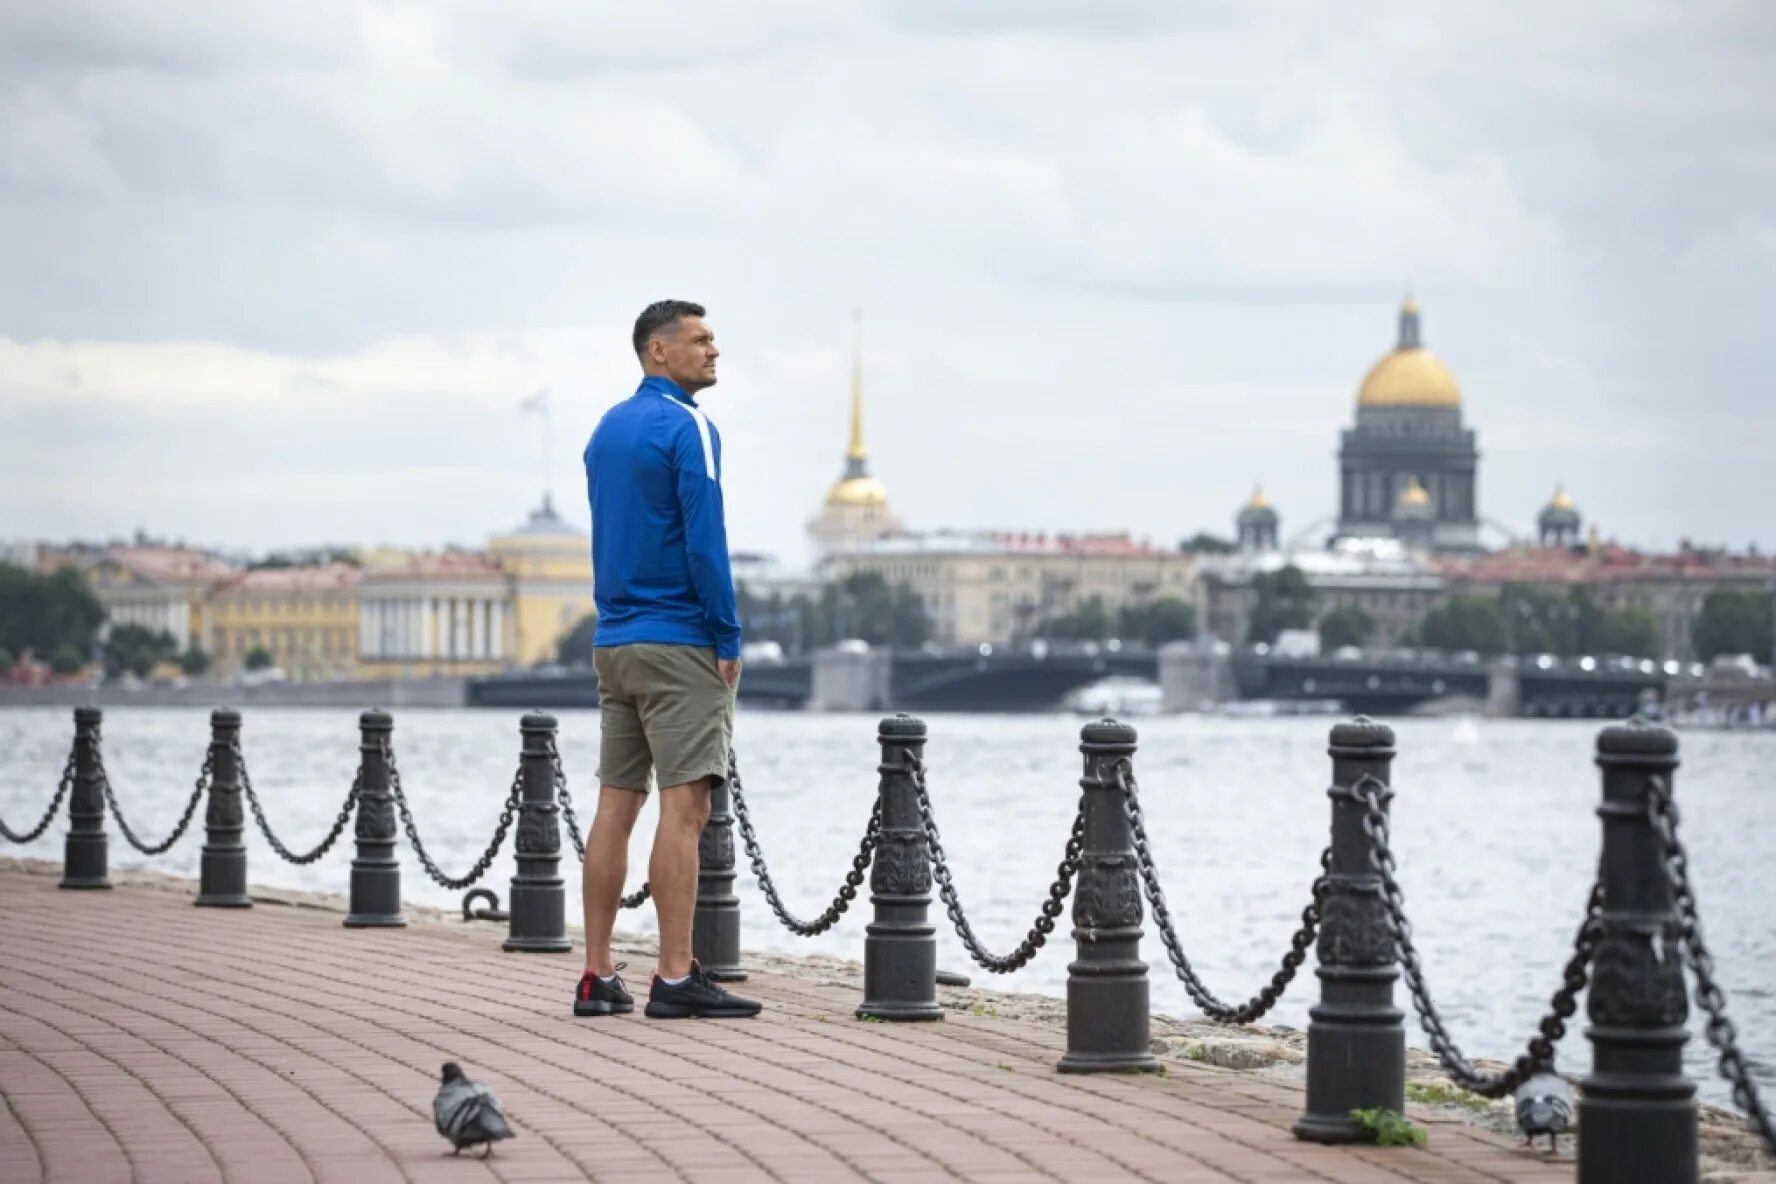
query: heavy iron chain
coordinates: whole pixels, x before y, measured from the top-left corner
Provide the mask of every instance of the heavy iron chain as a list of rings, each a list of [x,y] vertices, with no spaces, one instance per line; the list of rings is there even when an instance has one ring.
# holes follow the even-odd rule
[[[305,853],[297,853],[288,848],[270,828],[252,783],[241,747],[237,740],[231,747],[238,763],[239,774],[244,792],[257,825],[271,847],[282,859],[299,866],[312,864],[324,856],[341,836],[361,797],[363,776],[361,765],[354,777],[353,782],[330,830],[317,846]]]
[[[501,848],[522,799],[523,768],[521,763],[516,773],[489,846],[464,877],[452,877],[443,872],[433,860],[420,839],[412,819],[392,750],[384,739],[381,744],[389,775],[391,790],[409,840],[423,868],[434,882],[447,889],[460,890],[469,887],[484,875]]]
[[[1708,1017],[1706,1036],[1719,1055],[1718,1070],[1732,1087],[1734,1100],[1746,1117],[1748,1123],[1761,1137],[1768,1152],[1776,1156],[1776,1132],[1769,1112],[1762,1107],[1755,1082],[1737,1045],[1737,1029],[1726,1013],[1726,997],[1714,976],[1714,962],[1704,939],[1695,894],[1689,878],[1687,853],[1678,837],[1679,812],[1668,785],[1662,777],[1649,778],[1648,810],[1663,845],[1663,862],[1679,914],[1679,936],[1696,980],[1696,999]]]
[[[183,836],[194,816],[198,802],[203,799],[211,779],[214,759],[213,748],[207,749],[193,792],[176,826],[166,840],[158,844],[146,844],[134,833],[119,806],[105,768],[99,743],[95,740],[94,749],[100,783],[105,801],[122,834],[129,845],[144,855],[157,856],[167,851]]]
[[[584,839],[575,812],[562,761],[552,735],[548,741],[548,751],[551,757],[556,793],[573,847],[581,863],[585,862],[585,850]],[[623,909],[635,909],[651,897],[651,885],[645,882],[636,892],[619,898],[619,907]]]
[[[916,787],[918,808],[926,838],[933,872],[948,916],[968,952],[977,964],[992,973],[1010,973],[1025,966],[1045,944],[1071,890],[1078,871],[1083,847],[1085,800],[1082,796],[1055,879],[1035,921],[1023,941],[1009,955],[996,955],[987,950],[976,937],[959,901],[934,817],[926,782],[925,768],[921,759],[909,752],[907,769]]]
[[[1460,1087],[1492,1099],[1510,1094],[1529,1077],[1553,1066],[1554,1047],[1565,1034],[1565,1022],[1575,1013],[1577,997],[1587,984],[1591,960],[1597,943],[1602,900],[1601,881],[1592,881],[1583,919],[1574,939],[1574,951],[1562,971],[1562,986],[1556,990],[1536,1032],[1510,1068],[1496,1073],[1478,1070],[1452,1041],[1428,988],[1405,911],[1404,897],[1395,877],[1397,864],[1390,845],[1389,824],[1382,797],[1387,787],[1376,778],[1365,773],[1350,788],[1364,811],[1362,826],[1369,840],[1368,860],[1382,880],[1385,915],[1422,1026],[1441,1064]]]
[[[0,835],[10,842],[20,844],[33,842],[45,833],[58,815],[64,800],[70,791],[76,768],[76,751],[71,749],[57,790],[42,819],[36,826],[25,832],[15,832],[0,819]]]
[[[1295,977],[1317,935],[1331,855],[1329,846],[1320,856],[1321,874],[1313,881],[1311,901],[1301,914],[1301,924],[1290,940],[1290,947],[1270,982],[1244,1003],[1233,1005],[1220,1000],[1202,982],[1187,959],[1173,925],[1152,855],[1132,766],[1127,760],[1118,760],[1114,773],[1124,796],[1124,811],[1129,821],[1147,899],[1151,906],[1154,923],[1176,972],[1193,1002],[1211,1020],[1222,1023],[1249,1024],[1269,1012]]]
[[[811,921],[800,920],[786,909],[768,870],[751,822],[734,754],[729,752],[729,784],[735,813],[753,872],[775,915],[784,926],[797,936],[810,937],[823,933],[832,927],[848,909],[865,877],[880,839],[881,807],[879,795],[875,801],[859,850],[834,899],[818,917]]]

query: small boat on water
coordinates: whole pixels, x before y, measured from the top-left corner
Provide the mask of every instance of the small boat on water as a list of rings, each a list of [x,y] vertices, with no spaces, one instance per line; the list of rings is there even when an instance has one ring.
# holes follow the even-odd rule
[[[1129,676],[1111,676],[1072,691],[1064,701],[1066,709],[1080,715],[1121,718],[1157,716],[1161,711],[1162,695],[1160,686],[1153,681]]]

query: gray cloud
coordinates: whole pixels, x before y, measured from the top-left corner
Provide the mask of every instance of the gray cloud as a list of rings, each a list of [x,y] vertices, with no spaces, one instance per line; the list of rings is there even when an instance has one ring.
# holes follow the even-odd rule
[[[1129,528],[1164,540],[1225,522],[1253,480],[1263,479],[1295,527],[1331,507],[1333,451],[1361,373],[1391,342],[1393,307],[1408,282],[1421,294],[1430,342],[1457,373],[1482,440],[1484,511],[1523,525],[1560,477],[1609,531],[1650,544],[1691,537],[1776,541],[1776,474],[1756,454],[1776,425],[1764,378],[1776,361],[1776,137],[1768,120],[1776,20],[1763,4],[1526,6],[940,5],[711,5],[697,17],[646,6],[597,13],[544,5],[138,6],[90,2],[0,9],[0,423],[19,458],[0,478],[15,533],[101,533],[137,525],[245,543],[356,537],[470,540],[520,514],[537,483],[514,398],[546,384],[563,407],[552,468],[556,489],[577,497],[575,433],[633,382],[622,344],[636,307],[669,291],[712,305],[730,368],[712,403],[729,440],[736,541],[793,552],[842,446],[849,309],[867,309],[871,445],[900,512],[916,524]],[[107,431],[69,435],[57,415],[105,416]],[[176,481],[155,458],[182,458]]]

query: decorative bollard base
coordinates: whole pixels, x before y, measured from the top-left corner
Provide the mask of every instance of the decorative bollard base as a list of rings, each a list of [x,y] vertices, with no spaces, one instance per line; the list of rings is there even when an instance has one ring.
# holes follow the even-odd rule
[[[1149,982],[1145,977],[1146,965],[1137,958],[1112,961],[1076,962],[1069,965],[1068,1014],[1069,1049],[1056,1065],[1060,1073],[1155,1073],[1159,1066],[1150,1048],[1149,1005]]]

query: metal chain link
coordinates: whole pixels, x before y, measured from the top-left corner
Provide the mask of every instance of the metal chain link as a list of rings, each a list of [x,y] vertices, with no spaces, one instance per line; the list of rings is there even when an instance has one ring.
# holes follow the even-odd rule
[[[18,844],[30,843],[41,837],[54,822],[71,787],[76,767],[76,750],[71,748],[58,788],[42,819],[36,826],[25,832],[15,832],[0,819],[0,835],[10,842]]]
[[[1459,1086],[1482,1096],[1496,1099],[1512,1092],[1529,1077],[1553,1065],[1554,1046],[1565,1034],[1565,1021],[1575,1013],[1577,997],[1588,983],[1590,963],[1596,946],[1602,902],[1601,881],[1595,880],[1590,888],[1583,920],[1574,938],[1574,952],[1563,969],[1563,985],[1556,990],[1535,1034],[1510,1068],[1496,1073],[1478,1070],[1452,1041],[1428,989],[1405,912],[1404,897],[1395,877],[1397,864],[1390,845],[1389,824],[1382,797],[1387,787],[1377,778],[1365,773],[1350,788],[1364,811],[1362,824],[1369,841],[1368,860],[1382,880],[1385,915],[1422,1026],[1441,1064]]]
[[[134,833],[119,806],[103,762],[102,751],[98,742],[95,738],[94,749],[99,779],[105,801],[123,836],[130,846],[146,856],[157,856],[167,851],[182,837],[192,820],[198,803],[205,795],[211,779],[214,757],[213,746],[207,750],[193,792],[177,824],[167,839],[160,844],[146,844]]]
[[[584,840],[575,812],[562,761],[553,736],[548,738],[548,750],[551,757],[557,798],[560,804],[572,845],[581,863],[585,862],[585,849]],[[645,881],[636,892],[619,898],[619,907],[624,910],[637,908],[651,898],[651,885]]]
[[[1197,975],[1186,956],[1174,928],[1152,855],[1132,766],[1126,759],[1116,764],[1116,777],[1124,795],[1124,811],[1129,821],[1147,899],[1151,906],[1154,924],[1176,972],[1191,999],[1207,1018],[1220,1023],[1247,1024],[1269,1012],[1295,977],[1317,935],[1331,854],[1329,846],[1320,856],[1321,875],[1313,881],[1311,901],[1301,914],[1301,925],[1291,937],[1289,947],[1271,981],[1243,1004],[1229,1004],[1216,997]]]
[[[808,937],[823,933],[832,927],[848,909],[865,877],[880,839],[881,805],[879,796],[875,800],[860,848],[834,899],[814,921],[802,921],[787,910],[769,873],[751,822],[734,754],[729,752],[729,784],[735,813],[753,872],[774,914],[785,927],[797,936]]]
[[[243,789],[254,818],[260,830],[275,853],[288,862],[300,866],[314,863],[326,854],[342,834],[356,807],[362,792],[362,769],[361,764],[354,777],[353,782],[331,829],[316,847],[305,853],[298,854],[286,846],[270,828],[255,790],[252,785],[241,745],[236,741],[232,745]]]
[[[935,821],[922,760],[909,753],[907,769],[913,779],[933,872],[948,916],[968,952],[975,962],[990,972],[1002,974],[1015,971],[1025,966],[1045,944],[1071,890],[1078,870],[1083,846],[1085,800],[1082,796],[1056,877],[1035,921],[1023,941],[1009,955],[996,955],[987,950],[976,937],[959,901]]]
[[[1726,1013],[1726,997],[1714,976],[1714,962],[1705,941],[1694,891],[1689,878],[1687,854],[1677,835],[1679,812],[1666,780],[1655,775],[1649,779],[1648,812],[1663,844],[1663,860],[1679,915],[1680,939],[1696,980],[1696,1001],[1707,1014],[1706,1037],[1719,1055],[1718,1068],[1723,1078],[1732,1086],[1734,1100],[1745,1116],[1749,1126],[1761,1136],[1767,1152],[1776,1156],[1776,1132],[1769,1113],[1761,1105],[1756,1084],[1737,1045],[1737,1029]]]
[[[522,798],[523,767],[520,763],[489,846],[464,877],[450,877],[442,871],[427,852],[415,828],[401,782],[393,751],[384,739],[382,743],[382,751],[388,767],[391,790],[409,840],[423,868],[434,882],[447,889],[460,890],[469,887],[484,875],[501,848]]]

